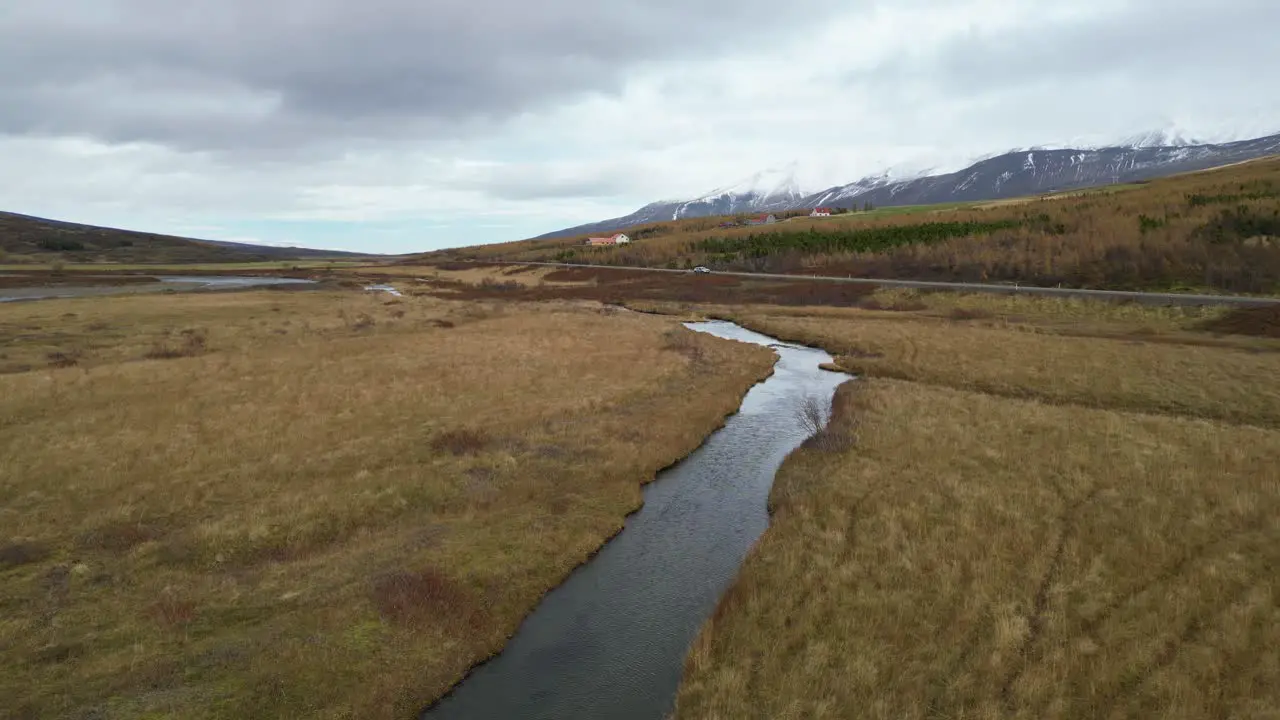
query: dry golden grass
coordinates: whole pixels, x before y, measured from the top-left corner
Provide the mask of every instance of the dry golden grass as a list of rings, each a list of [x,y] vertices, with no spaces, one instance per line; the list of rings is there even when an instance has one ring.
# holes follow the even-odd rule
[[[947,718],[1275,717],[1280,710],[1280,583],[1274,570],[1280,558],[1280,432],[1280,397],[1273,379],[1280,368],[1280,342],[1264,339],[1216,339],[1190,330],[1222,311],[1107,305],[1085,301],[879,292],[878,304],[916,310],[742,307],[719,311],[759,331],[824,347],[864,378],[840,389],[830,428],[786,460],[772,492],[773,522],[689,654],[677,709],[679,718]]]
[[[552,267],[509,265],[484,265],[456,268],[431,265],[387,265],[354,270],[353,272],[365,273],[392,278],[402,277],[446,280],[478,285],[482,283],[514,283],[523,287],[534,286],[544,283],[546,275],[556,270]]]
[[[679,718],[959,718],[1276,717],[1280,703],[1280,581],[1275,571],[1280,558],[1280,432],[1195,420],[1056,406],[877,378],[843,387],[833,433],[857,437],[854,449],[830,453],[812,445],[789,458],[775,482],[773,523],[690,653],[676,710]]]
[[[6,304],[0,311],[0,374],[46,368],[49,355],[60,354],[76,358],[79,367],[89,368],[141,359],[153,348],[179,346],[185,342],[184,333],[204,335],[210,348],[240,353],[267,346],[287,346],[321,339],[396,331],[410,327],[416,319],[394,317],[407,308],[387,295],[300,291],[260,291],[244,293],[193,293],[158,297],[136,295]],[[358,328],[364,316],[374,321]]]
[[[698,335],[673,344],[674,321],[585,304],[502,305],[338,292],[250,293],[52,301],[0,308],[8,361],[22,362],[65,350],[84,350],[77,365],[0,376],[0,717],[349,718],[407,717],[458,679],[470,664],[497,650],[538,598],[613,534],[640,501],[640,484],[695,447],[773,363],[769,351]],[[186,349],[181,330],[196,328],[208,339],[186,358],[143,360],[159,341]]]
[[[1254,162],[1156,180],[1122,190],[1104,187],[1055,196],[995,203],[894,208],[817,220],[805,218],[765,227],[718,228],[724,218],[698,218],[652,224],[627,230],[636,242],[611,248],[584,248],[580,237],[522,241],[431,253],[431,259],[558,260],[595,264],[686,268],[701,264],[720,269],[967,281],[1005,280],[1047,285],[1181,290],[1191,288],[1245,293],[1280,294],[1280,245],[1275,228],[1280,221],[1280,158],[1272,157]],[[818,235],[943,222],[995,222],[1013,221],[1017,227],[929,243],[930,234],[916,227],[914,242],[887,248],[849,237],[843,251],[811,242],[810,230]],[[768,240],[742,248],[733,242],[705,245],[707,239],[743,240],[754,235]],[[1230,216],[1243,207],[1246,222],[1235,222]],[[1199,195],[1204,202],[1192,202],[1191,195]]]
[[[1219,306],[1164,306],[1125,302],[1100,301],[1087,298],[920,291],[907,289],[879,288],[871,299],[885,306],[920,305],[927,314],[951,319],[958,313],[968,313],[976,320],[990,319],[1009,323],[1030,322],[1041,329],[1056,328],[1077,332],[1089,328],[1112,332],[1165,332],[1190,330],[1199,324],[1222,315],[1225,311]]]
[[[1121,321],[1114,337],[1107,337],[1105,315],[1092,322],[1092,333],[1073,333],[1059,318],[1027,316],[1021,323],[994,320],[959,321],[925,314],[828,309],[809,315],[748,308],[724,314],[762,332],[793,341],[821,346],[836,355],[837,363],[856,374],[872,377],[889,377],[1013,397],[1036,398],[1047,402],[1198,416],[1266,426],[1280,426],[1280,385],[1273,381],[1280,366],[1280,341],[1253,338],[1215,342],[1201,333],[1132,334],[1132,321]],[[1148,309],[1149,326],[1168,316],[1168,310]]]

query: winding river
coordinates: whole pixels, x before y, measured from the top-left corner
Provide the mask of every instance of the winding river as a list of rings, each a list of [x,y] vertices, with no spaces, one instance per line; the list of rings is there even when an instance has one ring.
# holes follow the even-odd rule
[[[692,454],[645,487],[643,508],[627,520],[624,531],[544,598],[498,656],[475,669],[457,688],[421,714],[422,720],[500,718],[628,718],[658,720],[671,711],[686,651],[768,522],[766,503],[775,473],[785,457],[807,437],[798,412],[806,398],[816,396],[828,408],[836,388],[850,376],[818,368],[832,359],[823,351],[786,344],[726,321],[685,323],[691,330],[774,348],[778,355],[773,376],[751,388],[737,413]]]

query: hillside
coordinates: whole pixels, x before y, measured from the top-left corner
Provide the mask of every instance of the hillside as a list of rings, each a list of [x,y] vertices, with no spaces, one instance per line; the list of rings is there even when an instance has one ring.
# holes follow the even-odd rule
[[[800,192],[791,177],[774,177],[767,172],[691,200],[651,203],[629,215],[544,234],[537,239],[607,232],[653,222],[751,212],[776,212],[826,206],[841,208],[882,207],[994,200],[1112,184],[1130,183],[1220,166],[1280,153],[1280,134],[1236,142],[1189,144],[1161,135],[1139,137],[1126,145],[1100,148],[1019,150],[988,158],[953,173],[896,179],[887,174],[874,175],[815,193]]]
[[[4,212],[0,214],[0,262],[47,262],[58,260],[77,263],[100,262],[131,263],[198,263],[243,262],[340,257],[355,258],[363,255],[336,251],[261,246],[210,240],[201,240],[71,223]]]
[[[1015,281],[1038,284],[1131,289],[1210,288],[1227,292],[1280,293],[1280,156],[1132,185],[1010,200],[880,209],[825,218],[794,217],[770,226],[721,228],[722,218],[700,218],[651,224],[628,231],[635,242],[627,246],[587,248],[577,239],[545,239],[459,249],[423,256],[429,260],[551,261],[611,265],[679,268],[702,264],[716,269],[960,281]]]

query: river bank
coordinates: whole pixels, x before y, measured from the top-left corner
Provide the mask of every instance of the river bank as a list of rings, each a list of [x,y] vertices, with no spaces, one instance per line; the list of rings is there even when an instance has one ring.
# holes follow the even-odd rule
[[[206,293],[115,296],[108,301],[54,300],[6,305],[0,312],[8,374],[0,375],[6,430],[2,435],[0,590],[0,691],[7,713],[47,716],[92,713],[127,717],[153,714],[200,718],[315,716],[409,717],[447,689],[475,662],[498,651],[539,599],[616,532],[658,470],[693,450],[773,365],[769,350],[697,335],[666,319],[577,304],[506,305],[391,296],[357,289],[351,291]]]
[[[486,717],[557,718],[660,718],[670,711],[688,644],[736,573],[741,560],[767,525],[766,501],[776,467],[815,429],[806,423],[819,422],[835,388],[849,376],[820,369],[832,358],[822,351],[785,345],[727,322],[686,323],[689,329],[773,349],[779,357],[772,374],[748,392],[739,410],[700,447],[645,488],[643,507],[627,520],[626,527],[562,585],[549,592],[498,656],[476,668],[457,688],[422,714],[423,719]],[[806,420],[806,407],[817,413]]]
[[[1265,715],[1280,706],[1280,671],[1269,649],[1279,643],[1275,572],[1280,535],[1270,518],[1280,511],[1280,433],[1274,420],[1278,341],[1257,337],[1211,338],[1191,330],[1207,319],[1152,309],[1022,304],[1011,314],[1007,304],[969,298],[954,316],[931,317],[925,304],[893,313],[827,308],[725,308],[716,312],[753,328],[830,349],[839,365],[866,378],[840,390],[827,437],[792,454],[780,470],[771,497],[774,519],[689,653],[675,715],[679,718],[929,717],[933,715],[1026,718],[1158,716],[1178,719]]]

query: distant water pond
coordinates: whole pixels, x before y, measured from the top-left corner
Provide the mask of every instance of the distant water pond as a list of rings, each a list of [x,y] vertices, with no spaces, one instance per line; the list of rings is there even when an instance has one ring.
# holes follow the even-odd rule
[[[313,280],[264,276],[229,276],[159,275],[154,277],[156,282],[136,282],[120,283],[120,276],[85,276],[83,284],[16,287],[3,287],[0,282],[0,303],[31,300],[100,296],[171,290],[189,291],[291,285],[315,284]]]

